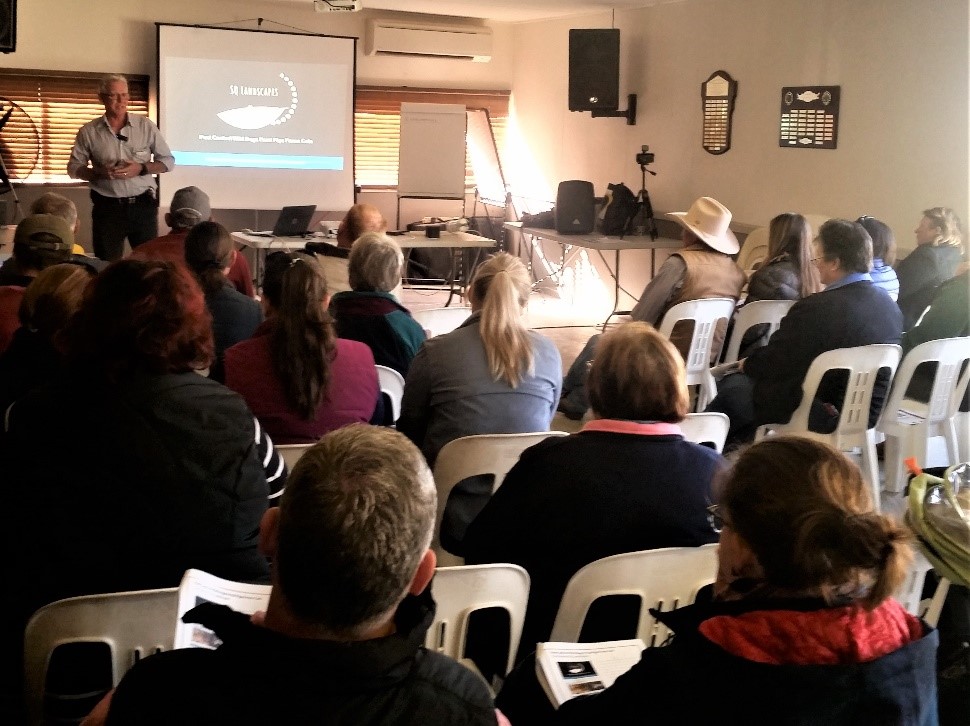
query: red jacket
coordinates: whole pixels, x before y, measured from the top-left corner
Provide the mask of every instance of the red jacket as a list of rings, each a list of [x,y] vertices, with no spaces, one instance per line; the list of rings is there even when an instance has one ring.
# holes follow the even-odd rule
[[[325,433],[355,422],[369,422],[374,414],[379,395],[379,384],[372,352],[366,344],[338,338],[331,366],[330,386],[312,420],[304,420],[287,402],[282,385],[273,367],[270,352],[273,319],[261,324],[252,338],[230,347],[225,353],[225,384],[241,394],[256,417],[276,444],[314,443]]]
[[[169,261],[184,264],[184,243],[188,230],[173,230],[168,234],[141,244],[132,251],[129,258],[147,261]],[[246,258],[236,250],[226,278],[238,291],[250,297],[254,297],[253,277]]]

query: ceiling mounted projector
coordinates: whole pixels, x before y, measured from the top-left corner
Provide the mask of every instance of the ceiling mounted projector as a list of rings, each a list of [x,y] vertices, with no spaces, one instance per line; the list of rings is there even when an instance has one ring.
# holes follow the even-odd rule
[[[362,8],[362,0],[314,0],[314,7],[317,12],[359,12]]]

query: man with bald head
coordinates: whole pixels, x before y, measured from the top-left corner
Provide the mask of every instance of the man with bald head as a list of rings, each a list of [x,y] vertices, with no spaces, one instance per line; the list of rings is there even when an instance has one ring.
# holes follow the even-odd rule
[[[338,228],[337,237],[337,246],[344,249],[349,250],[355,240],[366,232],[375,232],[382,233],[386,231],[387,224],[379,209],[370,204],[361,203],[353,205],[345,216]]]
[[[372,204],[360,203],[352,206],[339,225],[337,233],[337,245],[321,242],[311,242],[306,245],[306,251],[317,256],[325,273],[329,293],[333,295],[339,292],[347,292],[351,290],[349,281],[348,260],[351,247],[356,239],[367,232],[384,233],[387,228],[387,223],[379,209]]]

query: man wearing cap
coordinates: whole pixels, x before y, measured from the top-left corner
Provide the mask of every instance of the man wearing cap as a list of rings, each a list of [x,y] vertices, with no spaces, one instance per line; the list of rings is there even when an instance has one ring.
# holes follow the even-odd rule
[[[740,296],[746,277],[732,257],[739,251],[739,242],[729,227],[733,215],[724,205],[710,197],[700,197],[686,211],[666,214],[682,227],[683,249],[671,254],[648,284],[631,313],[631,319],[658,325],[667,311],[676,304],[691,300],[725,297],[736,299]],[[594,335],[573,363],[563,380],[563,393],[558,409],[570,418],[581,418],[588,408],[585,386],[587,363],[593,359],[598,335]],[[671,340],[685,358],[689,347],[692,331],[690,327],[677,325],[672,332]],[[723,339],[724,330],[719,328],[715,335]],[[721,341],[715,340],[715,349],[719,349]]]
[[[0,274],[0,353],[6,350],[15,331],[20,327],[19,308],[27,286],[43,269],[70,260],[74,239],[72,230],[64,219],[50,214],[37,214],[26,217],[19,223],[15,232],[13,255]]]
[[[174,157],[156,125],[146,117],[128,114],[128,83],[123,75],[109,75],[102,79],[98,95],[105,108],[105,115],[85,124],[78,132],[67,168],[70,177],[89,181],[92,204],[92,226],[95,255],[109,261],[121,259],[126,236],[132,248],[158,236],[157,212],[158,202],[157,185],[153,175],[171,171],[174,167]]]
[[[144,243],[132,251],[129,258],[149,261],[168,261],[184,264],[184,243],[189,230],[200,222],[211,220],[211,210],[209,196],[196,186],[178,189],[173,196],[169,211],[165,216],[165,221],[170,227],[170,233]],[[254,297],[254,290],[251,271],[248,263],[243,255],[234,249],[232,261],[226,277],[236,290],[250,297]]]

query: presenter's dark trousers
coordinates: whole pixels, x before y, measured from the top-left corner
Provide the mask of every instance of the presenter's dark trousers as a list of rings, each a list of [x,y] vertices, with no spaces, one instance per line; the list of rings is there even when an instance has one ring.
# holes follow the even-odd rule
[[[91,190],[90,195],[93,204],[92,215],[92,225],[94,252],[97,257],[107,261],[113,261],[122,258],[126,236],[131,247],[135,248],[140,244],[158,237],[158,202],[152,191],[147,191],[138,196],[117,198],[104,196]]]

